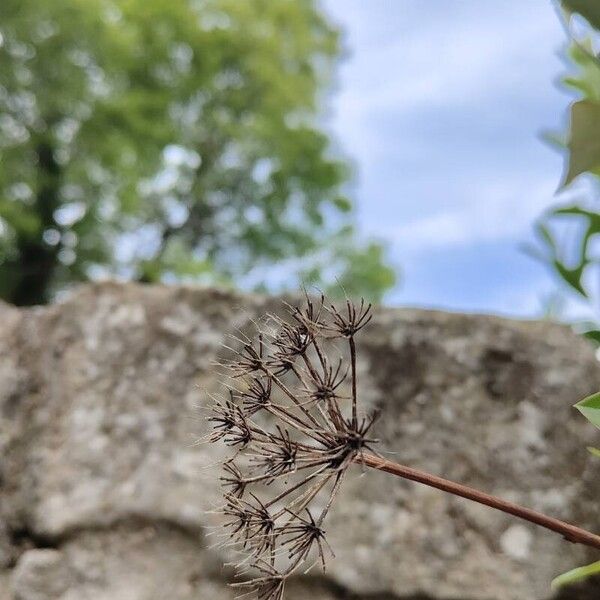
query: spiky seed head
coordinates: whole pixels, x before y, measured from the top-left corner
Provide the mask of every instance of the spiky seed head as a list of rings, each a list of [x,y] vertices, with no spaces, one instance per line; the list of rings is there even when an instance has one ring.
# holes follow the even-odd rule
[[[346,303],[344,308],[326,307],[324,296],[317,301],[307,296],[304,306],[290,307],[289,320],[271,316],[273,333],[259,332],[254,342],[243,335],[237,357],[227,365],[233,388],[227,400],[216,402],[209,420],[213,428],[210,441],[228,444],[234,454],[225,461],[221,482],[224,488],[224,523],[229,531],[228,545],[234,544],[248,554],[239,566],[239,574],[255,573],[255,577],[233,584],[238,587],[254,590],[257,600],[281,600],[287,578],[315,554],[324,570],[327,556],[334,555],[327,542],[323,523],[339,490],[346,470],[377,442],[369,436],[376,416],[358,418],[357,411],[355,336],[371,319],[371,305]],[[328,356],[337,339],[344,343],[346,355],[331,361]],[[314,503],[325,507],[316,512],[309,509]]]

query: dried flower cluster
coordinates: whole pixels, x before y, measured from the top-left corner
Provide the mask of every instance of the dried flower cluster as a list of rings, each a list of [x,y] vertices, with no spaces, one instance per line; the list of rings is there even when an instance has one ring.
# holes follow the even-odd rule
[[[234,360],[225,364],[230,382],[227,399],[216,401],[209,419],[212,426],[211,441],[220,441],[231,447],[233,456],[225,463],[221,480],[224,490],[224,515],[228,531],[225,543],[242,552],[244,557],[236,566],[236,572],[244,580],[233,584],[263,600],[281,600],[287,577],[318,563],[325,570],[327,557],[333,553],[326,539],[324,522],[349,466],[362,460],[363,454],[375,441],[368,436],[376,416],[358,416],[355,336],[370,320],[370,305],[347,303],[342,310],[326,305],[323,296],[318,303],[307,297],[303,308],[290,307],[287,321],[271,315],[254,342],[246,338],[237,340],[241,345]],[[325,349],[334,346],[341,357],[332,364]]]
[[[237,339],[242,348],[234,351],[237,358],[225,364],[228,376],[228,398],[216,401],[209,418],[212,428],[208,441],[222,442],[231,448],[232,456],[224,464],[221,479],[224,490],[224,503],[221,510],[227,530],[224,544],[242,553],[243,559],[236,564],[236,574],[242,579],[233,585],[242,589],[241,595],[254,594],[258,600],[282,600],[287,577],[318,564],[325,570],[327,557],[333,553],[326,539],[324,522],[349,467],[357,463],[476,502],[558,533],[569,541],[600,549],[600,536],[552,517],[473,488],[385,459],[373,451],[370,433],[376,415],[361,417],[358,409],[355,335],[370,321],[370,305],[347,303],[342,311],[326,304],[323,297],[316,303],[307,297],[305,308],[291,308],[287,321],[271,315],[253,343],[249,338]],[[331,363],[329,357],[340,352],[340,358]]]

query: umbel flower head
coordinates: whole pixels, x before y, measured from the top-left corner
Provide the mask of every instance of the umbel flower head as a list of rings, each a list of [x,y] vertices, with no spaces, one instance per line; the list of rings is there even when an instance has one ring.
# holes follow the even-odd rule
[[[212,426],[208,441],[224,444],[229,453],[220,478],[223,490],[224,545],[242,555],[235,565],[239,581],[231,585],[241,590],[241,596],[253,595],[258,600],[282,600],[287,578],[317,565],[325,571],[327,559],[334,554],[327,541],[325,521],[349,467],[357,463],[479,503],[559,533],[567,540],[600,549],[600,536],[570,524],[470,487],[382,458],[371,448],[375,442],[370,433],[376,415],[362,416],[358,406],[355,338],[370,320],[370,305],[347,303],[342,310],[326,304],[323,297],[317,303],[307,297],[304,307],[289,307],[289,318],[268,317],[263,331],[257,331],[256,339],[240,338],[234,359],[225,364],[228,380],[226,398],[215,401],[209,421]]]
[[[371,319],[371,305],[346,303],[341,309],[326,304],[323,296],[316,302],[307,296],[303,307],[290,307],[287,320],[269,315],[263,331],[257,331],[256,339],[239,339],[234,359],[224,364],[229,382],[227,398],[215,402],[209,421],[212,425],[211,442],[226,444],[231,450],[220,477],[224,495],[223,515],[226,531],[224,544],[241,554],[235,573],[242,579],[233,585],[261,600],[279,600],[283,597],[286,579],[291,575],[318,565],[325,571],[327,559],[334,554],[326,539],[325,521],[347,470],[352,464],[361,462],[364,453],[377,441],[369,436],[376,416],[361,416],[358,404],[355,337]],[[333,348],[336,355],[333,362],[329,357]]]

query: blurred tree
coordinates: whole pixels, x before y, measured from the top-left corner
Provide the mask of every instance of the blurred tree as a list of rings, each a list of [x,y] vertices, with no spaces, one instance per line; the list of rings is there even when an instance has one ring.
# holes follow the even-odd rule
[[[342,192],[349,174],[345,164],[332,156],[329,139],[319,126],[319,99],[339,52],[338,35],[310,0],[1,0],[0,5],[0,298],[22,305],[44,302],[69,283],[104,274],[115,274],[148,282],[186,279],[211,283],[232,281],[245,287],[293,285],[310,274],[318,286],[337,288],[337,280],[377,301],[394,282],[393,271],[385,265],[381,247],[374,243],[358,244],[351,226],[352,204]],[[278,280],[270,267],[280,264]]]

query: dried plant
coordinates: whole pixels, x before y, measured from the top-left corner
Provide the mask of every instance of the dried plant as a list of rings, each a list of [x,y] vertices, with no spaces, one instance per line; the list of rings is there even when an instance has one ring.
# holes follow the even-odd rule
[[[371,434],[377,415],[363,415],[358,403],[356,335],[371,321],[371,306],[361,301],[358,307],[348,301],[342,310],[327,304],[322,296],[317,302],[307,296],[304,307],[290,307],[288,320],[269,315],[254,341],[242,335],[233,360],[223,364],[229,378],[228,399],[215,401],[209,421],[212,425],[211,442],[221,442],[231,447],[232,455],[224,464],[221,479],[224,491],[225,545],[243,554],[243,558],[236,565],[236,574],[243,580],[233,584],[244,595],[254,593],[258,600],[282,600],[286,579],[317,564],[324,570],[333,552],[326,539],[325,521],[348,469],[357,464],[385,471],[481,503],[560,533],[570,541],[600,548],[600,537],[542,514],[459,484],[384,459],[373,449],[377,441]],[[329,358],[335,352],[335,361]]]

